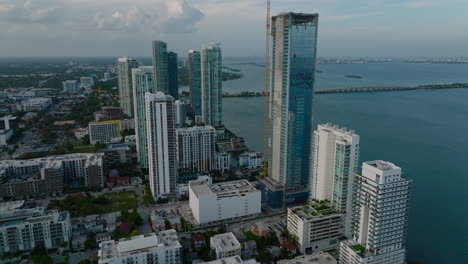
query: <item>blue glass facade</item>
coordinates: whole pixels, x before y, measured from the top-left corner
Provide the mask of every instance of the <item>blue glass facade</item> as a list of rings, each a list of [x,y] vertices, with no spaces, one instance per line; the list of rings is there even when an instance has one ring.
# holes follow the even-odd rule
[[[189,51],[188,60],[189,79],[190,97],[190,102],[192,110],[194,116],[202,116],[201,87],[201,62],[200,51]]]
[[[168,55],[168,91],[171,96],[176,100],[178,100],[179,96],[178,85],[178,60],[177,53],[173,52],[168,52],[167,57]]]
[[[273,180],[285,186],[287,191],[285,197],[288,202],[292,200],[305,200],[307,195],[306,188],[309,180],[311,156],[312,117],[315,74],[318,14],[284,13],[272,18],[272,38],[273,42],[272,73],[270,99],[269,176]]]

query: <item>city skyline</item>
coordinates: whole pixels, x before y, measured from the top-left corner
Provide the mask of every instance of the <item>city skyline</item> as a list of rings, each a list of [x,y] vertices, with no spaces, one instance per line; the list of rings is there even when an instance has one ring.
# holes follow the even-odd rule
[[[118,56],[125,53],[131,56],[145,56],[152,51],[145,43],[154,39],[165,39],[176,53],[185,54],[188,49],[199,46],[203,43],[222,42],[226,57],[252,56],[259,57],[263,56],[264,42],[264,33],[265,1],[174,0],[138,0],[131,3],[124,1],[77,1],[73,0],[61,1],[52,0],[44,1],[27,0],[15,1],[7,0],[0,4],[0,39],[5,45],[0,46],[0,57],[49,56],[53,57],[72,56]],[[430,1],[374,1],[370,2],[361,0],[348,3],[342,0],[330,1],[317,1],[311,5],[309,1],[299,0],[293,1],[277,0],[272,2],[272,15],[277,14],[281,11],[312,13],[320,13],[323,24],[321,38],[317,46],[323,56],[463,56],[468,37],[460,33],[468,25],[463,16],[468,9],[468,3],[460,0],[451,0],[442,2]],[[242,13],[242,19],[238,19],[238,13]],[[450,18],[451,24],[445,23]],[[432,34],[435,29],[439,34]],[[91,42],[93,49],[89,49]]]

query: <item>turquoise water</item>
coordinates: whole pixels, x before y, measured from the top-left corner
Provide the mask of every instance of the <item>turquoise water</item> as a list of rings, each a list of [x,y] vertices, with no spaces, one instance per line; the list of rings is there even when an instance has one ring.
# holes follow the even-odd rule
[[[405,175],[414,180],[413,187],[408,238],[408,260],[419,260],[426,264],[437,263],[468,263],[468,205],[468,137],[468,88],[458,90],[416,91],[377,93],[317,95],[315,103],[315,123],[331,122],[355,130],[361,137],[361,161],[380,159],[391,161],[402,167]],[[386,63],[381,64],[347,65],[319,65],[318,69],[324,72],[317,75],[317,88],[329,88],[339,86],[372,85],[413,85],[437,83],[468,82],[468,65]],[[225,98],[223,103],[225,125],[237,135],[245,137],[248,145],[254,149],[262,151],[263,121],[263,98]],[[225,83],[224,90],[239,91],[259,91],[263,89],[263,68],[249,65],[231,65],[241,69],[247,78]],[[354,79],[343,77],[348,74],[361,75],[364,79]]]

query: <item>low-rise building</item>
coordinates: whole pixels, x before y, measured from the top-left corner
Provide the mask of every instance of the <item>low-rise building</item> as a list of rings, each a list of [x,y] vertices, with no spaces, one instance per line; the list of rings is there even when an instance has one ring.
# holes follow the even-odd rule
[[[4,146],[8,144],[8,140],[13,136],[13,130],[11,129],[0,129],[0,146]]]
[[[253,169],[262,168],[264,160],[263,153],[254,151],[248,151],[246,152],[245,152],[239,156],[239,166],[244,167],[248,169]]]
[[[220,152],[222,153],[216,153],[213,164],[212,170],[218,170],[222,172],[224,172],[229,171],[230,167],[230,157],[229,153],[225,152]]]
[[[261,193],[251,183],[246,180],[242,180],[213,184],[209,184],[207,180],[198,180],[189,182],[189,205],[197,224],[201,225],[224,220],[231,220],[254,215],[261,213]]]
[[[77,139],[81,139],[85,136],[89,134],[88,128],[78,128],[73,131],[74,134]]]
[[[241,254],[241,245],[232,232],[228,232],[230,233],[225,233],[216,235],[210,238],[210,247],[214,250],[216,257],[216,259],[221,259],[229,257],[237,256]]]
[[[100,248],[98,252],[98,264],[137,263],[171,263],[176,264],[181,263],[181,251],[182,247],[178,240],[177,235],[175,230],[168,230],[157,233],[159,234],[152,233],[145,235],[140,235],[114,241],[115,240],[105,241],[100,243]]]
[[[245,261],[239,256],[231,256],[233,257],[228,257],[221,259],[216,260],[207,262],[202,262],[200,263],[213,264],[255,264],[260,263],[255,260],[256,259],[245,260]]]
[[[296,237],[299,244],[300,253],[307,254],[332,248],[337,248],[339,245],[339,239],[344,236],[345,215],[341,213],[337,213],[329,204],[321,203],[312,203],[307,205],[288,208],[287,219],[287,228],[290,233]]]
[[[43,247],[47,249],[58,248],[65,245],[69,245],[71,237],[71,226],[70,217],[68,212],[60,212],[56,210],[46,210],[42,207],[30,208],[24,208],[24,201],[14,201],[0,204],[0,251],[5,252],[9,252],[28,251],[32,250],[36,247]]]
[[[113,120],[111,121],[106,121],[89,123],[89,128],[90,142],[91,144],[95,144],[99,143],[104,144],[110,143],[112,138],[120,137],[121,127],[120,121],[118,120]]]
[[[278,264],[336,264],[338,263],[336,259],[332,257],[329,253],[325,252],[320,252],[310,255],[305,255],[299,256],[293,259],[287,260],[281,260],[276,263]]]
[[[16,110],[18,111],[22,111],[26,112],[31,111],[42,111],[48,109],[53,103],[51,98],[41,97],[34,97],[36,98],[32,98],[21,101],[20,103],[16,105]]]

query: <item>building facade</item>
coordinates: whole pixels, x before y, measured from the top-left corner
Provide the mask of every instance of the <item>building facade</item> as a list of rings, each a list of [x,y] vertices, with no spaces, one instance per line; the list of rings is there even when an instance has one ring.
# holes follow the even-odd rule
[[[345,215],[337,212],[328,204],[312,203],[306,205],[288,208],[287,219],[287,228],[290,233],[297,237],[301,253],[308,254],[332,248],[337,248],[339,245],[339,240],[344,234]]]
[[[121,263],[132,264],[145,263],[149,264],[166,263],[178,264],[182,263],[181,253],[182,247],[178,240],[176,231],[172,229],[170,230],[162,231],[157,234],[153,233],[145,235],[139,235],[128,238],[120,239],[118,242],[113,240],[101,242],[98,254],[99,259],[98,264],[114,264]]]
[[[261,213],[261,193],[251,183],[246,180],[233,181],[214,184],[209,184],[207,180],[199,180],[189,182],[189,202],[190,208],[198,225],[202,225],[224,220],[231,220],[254,215]]]
[[[105,106],[101,108],[100,113],[96,121],[104,121],[119,120],[123,120],[124,118],[124,114],[123,109],[119,107]]]
[[[185,125],[186,115],[186,105],[183,101],[179,100],[176,100],[174,103],[175,110],[176,124],[179,127],[181,127]]]
[[[154,91],[162,92],[165,94],[169,94],[169,78],[168,63],[168,59],[167,44],[162,41],[156,41],[156,40],[152,42],[152,55],[153,71]]]
[[[191,113],[192,111],[195,121],[197,116],[201,120],[202,112],[202,104],[201,100],[202,96],[201,87],[201,56],[199,51],[189,50],[188,57],[189,84]]]
[[[179,169],[186,170],[193,172],[210,171],[213,169],[213,165],[216,152],[215,147],[215,140],[216,130],[211,126],[201,126],[197,127],[177,128],[176,131],[177,140],[178,164]]]
[[[150,187],[155,200],[162,196],[170,196],[175,195],[177,172],[176,141],[175,124],[174,101],[172,97],[161,92],[154,93],[146,93],[146,107],[147,127],[148,149],[149,178],[150,182]]]
[[[94,77],[90,76],[88,77],[80,77],[80,86],[83,88],[91,88],[93,87],[95,83],[94,81]]]
[[[173,52],[169,52],[167,53],[168,67],[168,93],[176,100],[178,100],[179,96],[178,81],[178,58],[177,53]]]
[[[361,174],[356,174],[353,196],[352,229],[352,238],[341,243],[340,252],[340,259],[339,263],[346,264],[351,264],[372,263],[379,264],[383,263],[396,264],[401,264],[406,263],[406,251],[405,247],[406,243],[409,211],[411,180],[403,176],[401,168],[392,163],[380,160],[363,163]]]
[[[263,153],[254,151],[247,151],[239,156],[239,166],[241,166],[248,169],[257,169],[262,168],[264,160]]]
[[[37,97],[33,98],[30,98],[22,101],[18,104],[16,105],[16,109],[19,111],[29,112],[30,111],[43,111],[49,108],[53,103],[52,99],[47,97]]]
[[[206,125],[210,125],[216,128],[219,128],[223,126],[222,113],[222,57],[221,48],[217,45],[213,44],[203,49],[201,55],[201,101],[202,117],[203,121]]]
[[[112,138],[120,137],[121,127],[119,120],[113,120],[111,121],[106,121],[89,123],[88,129],[90,138],[90,144],[97,144],[99,143],[104,144],[110,143]]]
[[[43,247],[46,249],[51,249],[58,248],[64,245],[69,245],[71,238],[71,227],[70,216],[68,212],[60,212],[56,210],[46,210],[42,207],[32,208],[23,208],[24,201],[14,201],[0,204],[0,251],[4,253],[7,252],[12,253],[22,251],[30,251],[37,247]]]
[[[269,122],[270,126],[269,137],[269,160],[268,177],[286,187],[286,192],[293,192],[304,191],[307,198],[307,187],[309,180],[311,140],[310,132],[312,128],[312,106],[314,90],[316,55],[318,20],[318,14],[283,13],[272,18],[272,73],[271,80]]]
[[[312,152],[311,174],[309,196],[311,200],[328,200],[337,211],[347,213],[346,230],[346,236],[351,237],[351,231],[352,192],[353,189],[354,175],[357,171],[358,166],[360,137],[351,130],[346,130],[330,124],[318,125],[318,129],[314,133]]]
[[[63,84],[63,91],[67,93],[78,93],[80,90],[77,80],[65,80],[67,81],[63,81],[62,86]]]
[[[237,239],[232,232],[227,232],[229,233],[224,233],[215,235],[210,238],[210,248],[215,251],[216,259],[221,259],[241,255],[241,245]]]
[[[149,66],[141,66],[141,67],[133,69],[132,70],[133,87],[134,101],[135,126],[135,130],[137,141],[137,145],[138,161],[142,168],[148,168],[148,152],[147,129],[146,103],[145,96],[146,92],[152,93],[154,92],[153,85],[154,85],[153,74],[153,67]]]
[[[138,62],[132,58],[124,57],[118,59],[117,67],[118,79],[118,85],[120,102],[120,106],[125,114],[130,117],[134,117],[133,97],[132,82],[132,68],[138,68]]]

